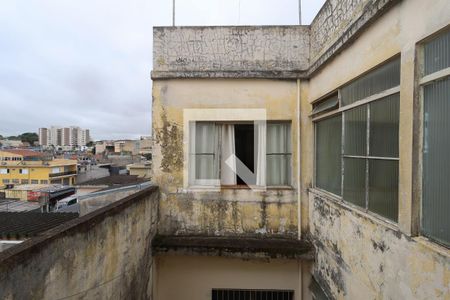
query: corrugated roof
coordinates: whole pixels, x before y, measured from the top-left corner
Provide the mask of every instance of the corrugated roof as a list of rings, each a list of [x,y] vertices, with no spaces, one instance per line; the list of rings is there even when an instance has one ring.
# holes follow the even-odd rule
[[[11,153],[16,155],[20,155],[26,157],[30,157],[43,156],[43,153],[33,151],[25,149],[2,149],[4,150],[0,150],[1,151]]]
[[[78,213],[51,213],[29,212],[0,212],[0,238],[5,239],[20,239],[35,236],[45,231],[55,227],[61,224],[78,217]]]

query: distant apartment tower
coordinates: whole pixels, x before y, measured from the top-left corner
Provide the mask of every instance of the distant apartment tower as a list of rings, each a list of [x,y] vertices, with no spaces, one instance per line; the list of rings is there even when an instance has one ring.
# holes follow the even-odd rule
[[[51,126],[50,128],[39,128],[39,141],[40,145],[45,146],[51,146],[49,145],[58,146],[72,146],[70,147],[85,146],[89,143],[90,139],[89,129],[82,129],[76,126],[66,127]]]
[[[44,146],[48,146],[50,141],[49,139],[50,137],[48,128],[39,128],[38,132],[39,140],[39,145]]]

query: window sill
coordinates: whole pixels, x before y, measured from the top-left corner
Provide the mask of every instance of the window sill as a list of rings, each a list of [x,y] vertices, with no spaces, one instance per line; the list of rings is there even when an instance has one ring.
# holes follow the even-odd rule
[[[430,250],[434,251],[447,258],[450,258],[450,248],[448,248],[442,245],[435,242],[424,236],[418,236],[413,238],[414,241]]]
[[[198,185],[194,186],[188,186],[187,188],[183,189],[183,191],[188,192],[219,192],[222,190],[252,190],[252,188],[246,185],[236,185],[214,186],[201,186]],[[254,186],[253,190],[259,192],[259,191],[263,192],[264,191],[293,191],[296,189],[291,186],[269,186],[264,188],[264,187],[259,188]]]
[[[316,195],[329,201],[342,208],[352,212],[359,216],[369,220],[379,225],[390,229],[397,232],[400,232],[400,230],[397,223],[383,218],[369,211],[365,211],[361,208],[357,206],[350,203],[346,202],[340,197],[336,195],[324,191],[316,188],[309,188],[308,191]]]

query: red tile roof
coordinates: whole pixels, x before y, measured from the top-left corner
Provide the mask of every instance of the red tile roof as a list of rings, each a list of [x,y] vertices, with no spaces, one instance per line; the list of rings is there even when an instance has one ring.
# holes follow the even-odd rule
[[[26,157],[30,157],[43,156],[43,154],[42,153],[29,150],[23,149],[4,149],[0,151],[8,152],[13,154],[20,155]]]

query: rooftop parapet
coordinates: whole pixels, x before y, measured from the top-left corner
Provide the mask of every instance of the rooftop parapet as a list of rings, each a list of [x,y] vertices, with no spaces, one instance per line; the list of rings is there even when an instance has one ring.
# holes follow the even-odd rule
[[[238,78],[251,77],[256,78],[275,77],[290,77],[295,78],[304,74],[309,65],[309,26],[221,26],[219,27],[154,27],[153,78],[189,78],[193,77]]]

